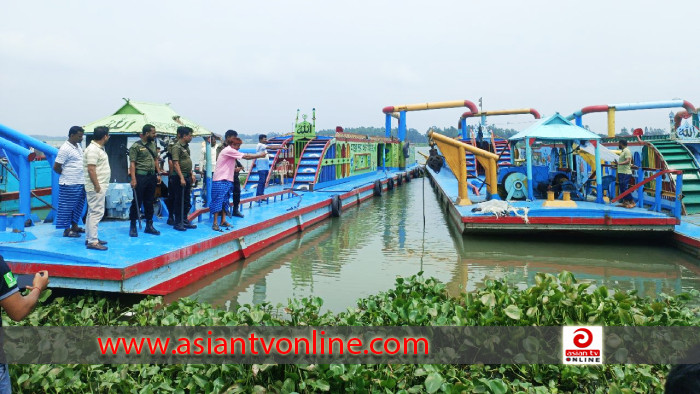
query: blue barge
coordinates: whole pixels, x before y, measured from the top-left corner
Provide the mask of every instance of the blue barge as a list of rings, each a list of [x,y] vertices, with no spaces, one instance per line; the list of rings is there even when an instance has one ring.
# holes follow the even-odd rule
[[[244,182],[241,204],[245,218],[229,218],[234,228],[221,232],[211,230],[211,217],[200,189],[192,191],[193,209],[187,216],[199,227],[182,233],[164,225],[167,209],[161,200],[155,221],[161,236],[142,235],[133,238],[128,236],[128,222],[121,220],[103,220],[99,226],[100,239],[108,241],[109,251],[86,250],[83,238],[66,238],[52,224],[53,210],[43,223],[31,214],[30,146],[46,153],[48,164],[52,165],[58,150],[0,124],[0,142],[20,180],[19,195],[19,212],[10,217],[0,214],[0,231],[0,244],[0,253],[17,275],[31,275],[42,269],[51,273],[51,287],[126,293],[169,294],[331,216],[341,216],[343,210],[375,196],[380,196],[418,176],[419,171],[412,148],[400,138],[392,137],[388,128],[385,136],[373,137],[347,134],[338,127],[335,136],[316,136],[315,124],[297,117],[294,133],[271,140],[267,150],[271,165],[268,179],[258,179],[254,163]],[[116,198],[120,204],[113,212],[125,212],[132,200],[124,181],[128,161],[119,147],[127,145],[127,138],[136,135],[144,123],[156,124],[161,144],[165,144],[177,126],[186,120],[164,106],[128,101],[113,115],[91,124],[108,124],[112,127],[110,140],[116,153],[110,157],[114,180],[109,189],[119,192],[118,198],[107,196],[107,208]],[[266,182],[266,195],[251,197],[258,182]],[[57,201],[57,175],[52,173],[52,201]],[[205,185],[211,184],[205,176],[213,170],[208,167],[204,173]],[[207,156],[212,154],[207,143]]]

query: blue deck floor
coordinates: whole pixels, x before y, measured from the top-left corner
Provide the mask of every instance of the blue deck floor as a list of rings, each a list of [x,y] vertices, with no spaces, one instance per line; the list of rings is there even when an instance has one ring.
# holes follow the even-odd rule
[[[254,233],[246,233],[245,240],[246,245],[257,243],[270,244],[278,240],[264,238],[280,232],[274,224],[269,226],[265,223],[286,214],[294,213],[324,202],[328,203],[332,195],[347,193],[373,185],[376,180],[387,182],[388,177],[396,177],[399,173],[404,175],[405,171],[370,173],[364,177],[313,191],[297,191],[298,196],[284,195],[283,200],[278,195],[275,201],[246,203],[241,206],[244,218],[227,218],[234,227],[222,233],[212,230],[210,215],[207,211],[193,221],[199,228],[180,232],[167,225],[164,218],[156,219],[154,225],[161,233],[158,237],[139,231],[139,237],[129,237],[129,222],[121,220],[104,220],[99,225],[99,239],[107,241],[109,250],[101,251],[86,249],[84,235],[79,238],[67,238],[62,236],[62,230],[58,230],[51,224],[39,224],[26,229],[27,235],[24,242],[0,242],[0,254],[10,263],[44,264],[51,266],[83,266],[92,268],[125,269],[138,263],[181,250],[190,246],[204,250],[208,246],[201,246],[207,241],[235,231],[251,228],[256,229]],[[354,196],[343,201],[343,207],[359,201],[359,194],[356,202]],[[300,213],[292,219],[302,221],[307,219]],[[21,236],[5,232],[6,239]],[[223,251],[219,250],[211,259],[220,258]],[[279,187],[265,190],[272,194]],[[327,205],[323,207],[327,215],[328,210]],[[364,194],[371,196],[371,189]],[[317,209],[314,215],[319,216]],[[242,249],[243,245],[236,245]],[[239,243],[244,243],[236,238]]]
[[[587,201],[575,201],[577,208],[545,207],[541,206],[545,200],[524,201],[512,200],[508,203],[515,208],[528,208],[528,217],[532,218],[541,217],[562,217],[595,218],[609,217],[622,219],[629,218],[669,218],[669,212],[656,212],[640,208],[629,208],[618,207],[614,204],[603,204]],[[458,198],[458,182],[450,170],[444,169],[437,175],[432,169],[428,169],[440,188],[451,202],[455,202]],[[494,216],[478,212],[472,212],[474,205],[459,206],[455,204],[456,211],[463,217],[475,217]],[[475,204],[486,201],[486,185],[484,185],[477,197],[469,187],[469,199]],[[481,183],[480,179],[477,183],[477,189]]]

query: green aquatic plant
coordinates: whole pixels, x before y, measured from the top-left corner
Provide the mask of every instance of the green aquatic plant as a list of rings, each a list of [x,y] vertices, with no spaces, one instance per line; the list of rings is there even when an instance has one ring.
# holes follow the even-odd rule
[[[323,301],[317,297],[289,300],[287,305],[242,305],[228,312],[187,298],[166,305],[161,297],[148,297],[135,304],[129,304],[95,294],[67,297],[55,297],[40,306],[25,321],[11,324],[3,315],[4,324],[43,326],[215,326],[219,325],[312,326],[551,326],[577,324],[660,326],[697,326],[700,322],[698,310],[687,306],[688,301],[698,296],[698,292],[673,296],[662,295],[656,300],[640,297],[634,292],[613,291],[602,287],[592,289],[587,283],[578,283],[572,274],[564,272],[556,276],[538,273],[534,286],[520,291],[501,281],[487,281],[485,288],[455,297],[448,296],[444,284],[420,274],[407,278],[397,278],[393,289],[358,300],[356,305],[340,313],[322,312]],[[609,365],[593,366],[525,364],[515,365],[366,365],[362,364],[300,365],[74,365],[12,365],[10,369],[15,390],[19,392],[218,392],[381,392],[414,393],[424,392],[539,393],[560,392],[601,393],[637,393],[662,392],[669,365]],[[540,344],[525,341],[525,346],[535,350]]]

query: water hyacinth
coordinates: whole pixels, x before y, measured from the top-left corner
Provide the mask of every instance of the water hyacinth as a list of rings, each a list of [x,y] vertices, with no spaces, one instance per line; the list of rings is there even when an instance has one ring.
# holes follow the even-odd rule
[[[548,274],[537,274],[535,286],[520,291],[501,281],[487,281],[486,288],[454,297],[448,296],[444,284],[420,274],[407,278],[397,278],[393,289],[358,300],[356,306],[340,313],[322,312],[323,301],[316,297],[288,301],[287,305],[243,305],[228,311],[185,298],[165,305],[161,297],[148,297],[133,305],[94,294],[49,299],[21,323],[10,322],[4,315],[4,324],[22,324],[38,326],[206,326],[229,325],[305,326],[531,326],[553,326],[578,324],[620,326],[697,326],[700,322],[699,311],[686,305],[697,293],[663,296],[656,300],[640,297],[633,292],[612,291],[603,287],[592,289],[587,283],[578,283],[571,273],[563,272],[556,277]],[[665,377],[670,368],[665,365],[604,365],[598,366],[546,365],[264,365],[14,365],[10,367],[14,390],[18,392],[191,392],[367,392],[417,393],[421,392],[546,393],[552,392],[633,393],[663,392]]]

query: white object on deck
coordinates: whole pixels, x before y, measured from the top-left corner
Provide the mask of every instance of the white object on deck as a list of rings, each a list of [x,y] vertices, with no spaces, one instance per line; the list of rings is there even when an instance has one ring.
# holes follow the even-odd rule
[[[526,207],[518,208],[511,205],[506,201],[500,200],[490,200],[484,202],[478,203],[473,210],[475,211],[479,211],[483,213],[490,213],[494,215],[498,218],[502,216],[506,216],[508,212],[512,212],[516,216],[522,218],[525,223],[530,223],[527,215],[530,209]],[[517,213],[521,210],[524,212],[521,214]]]

